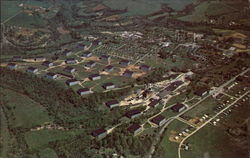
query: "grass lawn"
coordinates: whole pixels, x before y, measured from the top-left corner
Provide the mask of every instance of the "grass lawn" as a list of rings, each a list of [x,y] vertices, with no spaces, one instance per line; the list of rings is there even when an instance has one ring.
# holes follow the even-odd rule
[[[57,154],[56,153],[53,149],[47,148],[43,150],[38,153],[39,157],[42,158],[58,158]]]
[[[46,109],[36,102],[26,96],[7,89],[0,88],[0,89],[4,94],[8,94],[5,97],[7,104],[4,106],[7,106],[9,110],[9,112],[13,113],[15,118],[11,121],[10,121],[12,126],[16,127],[20,127],[29,128],[34,126],[43,124],[45,122],[51,121],[46,110]]]

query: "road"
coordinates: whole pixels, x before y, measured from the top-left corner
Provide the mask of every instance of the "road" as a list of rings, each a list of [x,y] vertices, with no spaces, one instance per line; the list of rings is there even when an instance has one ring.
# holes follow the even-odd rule
[[[180,143],[178,149],[178,158],[181,158],[181,147],[185,141],[186,140],[201,129],[202,128],[212,121],[213,120],[218,116],[228,109],[237,102],[250,92],[249,90],[248,92],[247,92],[240,97],[238,98],[233,102],[225,108],[212,117],[206,122],[202,125],[194,130],[191,134],[184,138]]]
[[[165,125],[163,126],[159,133],[156,137],[154,142],[153,142],[149,151],[149,155],[148,158],[152,158],[153,155],[155,151],[155,148],[157,144],[160,139],[160,138],[169,124],[180,116],[182,115],[191,109],[195,107],[205,100],[206,99],[212,95],[212,93],[208,94],[208,95],[204,97],[196,103],[185,110],[177,115],[173,117],[169,118]],[[250,68],[249,68],[245,70],[239,74],[229,80],[223,84],[219,87],[215,89],[215,92],[221,90],[219,89],[223,89],[226,86],[232,82],[239,76],[244,74],[250,70]]]

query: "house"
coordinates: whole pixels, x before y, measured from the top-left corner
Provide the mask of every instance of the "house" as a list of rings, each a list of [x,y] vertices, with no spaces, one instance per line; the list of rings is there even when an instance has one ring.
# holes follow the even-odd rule
[[[76,62],[77,61],[73,58],[69,58],[65,60],[65,63],[68,64],[75,64]]]
[[[139,68],[140,70],[145,71],[150,71],[151,69],[151,67],[147,65],[141,65]]]
[[[99,129],[98,129],[92,132],[91,135],[96,138],[99,139],[101,139],[107,136],[107,130],[103,129],[105,128],[101,128]]]
[[[157,116],[151,119],[150,122],[151,122],[156,125],[160,127],[161,126],[165,123],[167,122],[165,121],[167,121],[165,117],[161,115],[157,115]]]
[[[73,73],[77,70],[76,69],[70,66],[68,66],[64,68],[64,71],[69,73]]]
[[[198,89],[193,93],[196,95],[201,97],[209,93],[208,92],[209,90],[207,88],[203,87]]]
[[[186,106],[184,104],[178,103],[176,104],[175,105],[171,107],[171,110],[175,112],[181,112],[186,109]]]
[[[160,104],[160,99],[154,99],[147,105],[150,107],[155,108],[159,106],[160,105],[159,102]]]
[[[68,86],[72,86],[80,83],[78,80],[74,79],[70,79],[66,81],[66,83]]]
[[[84,65],[89,68],[93,68],[96,64],[97,63],[93,61],[89,61]]]
[[[53,63],[49,61],[45,61],[41,64],[44,66],[49,67],[53,66]]]
[[[106,66],[103,70],[103,71],[108,72],[112,72],[114,69],[115,68],[111,65]]]
[[[11,69],[15,69],[19,66],[15,63],[8,63],[7,67]]]
[[[85,95],[93,93],[89,88],[82,88],[78,90],[77,93],[82,96]]]
[[[141,110],[135,109],[136,110],[131,110],[127,112],[126,112],[125,116],[131,119],[132,119],[139,116],[140,114],[141,116]]]
[[[92,52],[88,51],[86,52],[84,52],[82,56],[83,57],[87,58],[92,56]]]
[[[128,127],[128,131],[134,135],[136,135],[143,131],[142,125],[141,127],[139,124],[135,123],[136,124],[132,124],[132,125]]]
[[[26,71],[32,73],[37,73],[38,71],[38,69],[34,67],[28,67]]]
[[[42,56],[38,56],[34,58],[35,61],[40,62],[47,60],[46,59],[46,58]]]
[[[118,101],[116,100],[112,100],[108,101],[104,104],[110,108],[112,108],[116,107],[120,105]]]
[[[122,66],[128,66],[130,63],[130,61],[126,60],[122,60],[118,63]]]
[[[110,83],[104,83],[102,86],[103,88],[107,90],[115,88],[115,85],[113,83],[109,82]]]
[[[103,55],[99,58],[102,60],[107,61],[111,59],[111,56],[107,55]]]
[[[90,81],[91,79],[92,81],[101,79],[101,76],[98,74],[91,74],[89,77]]]
[[[133,77],[134,72],[129,70],[126,70],[123,74],[123,76],[127,77],[131,77],[129,78]]]
[[[46,77],[50,79],[55,79],[59,76],[55,73],[50,72],[46,74]]]
[[[12,59],[14,61],[22,61],[24,59],[20,56],[13,56]]]
[[[102,42],[99,40],[95,40],[91,43],[94,45],[102,45]]]
[[[87,46],[85,44],[81,43],[80,45],[79,43],[77,47],[80,49],[85,50],[87,49]]]
[[[63,55],[68,56],[72,55],[72,51],[67,49],[66,48],[63,52]]]

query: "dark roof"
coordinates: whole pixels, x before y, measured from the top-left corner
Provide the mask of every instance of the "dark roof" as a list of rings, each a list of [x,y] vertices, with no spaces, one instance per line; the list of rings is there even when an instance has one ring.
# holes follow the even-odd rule
[[[35,59],[44,59],[46,57],[42,56],[39,56],[35,57]]]
[[[114,67],[111,65],[109,65],[104,68],[106,69],[112,69]]]
[[[159,124],[161,121],[165,119],[165,117],[161,115],[159,115],[151,119],[151,123],[152,122],[156,124]]]
[[[151,67],[147,65],[141,65],[140,68],[150,69],[149,68]]]
[[[136,110],[131,110],[127,112],[126,113],[125,115],[130,118],[135,115],[138,114],[142,113],[141,112],[141,110],[135,109]]]
[[[73,58],[70,58],[66,59],[66,61],[72,61],[76,59]]]
[[[33,71],[37,69],[38,68],[33,67],[29,67],[26,69]]]
[[[87,92],[91,90],[88,88],[82,88],[78,90],[77,93],[79,93],[79,94],[83,92]]]
[[[88,76],[90,77],[88,78],[93,78],[101,76],[98,74],[92,74]]]
[[[111,57],[108,55],[103,55],[99,58],[103,59],[107,59]]]
[[[77,45],[79,46],[77,47],[81,48],[87,46],[85,44],[82,43]]]
[[[129,70],[125,70],[124,74],[128,74],[131,75],[135,72]]]
[[[63,52],[64,54],[69,53],[72,51],[68,49],[65,49]]]
[[[160,100],[159,99],[155,99],[149,103],[148,106],[153,107],[154,107],[158,104]]]
[[[16,66],[18,64],[14,63],[8,63],[8,66]]]
[[[127,60],[121,60],[120,63],[129,63],[131,61]]]
[[[67,66],[63,69],[65,70],[69,70],[69,71],[73,69],[76,69],[70,66]]]
[[[175,104],[173,107],[171,107],[172,110],[178,112],[181,108],[185,107],[185,105],[180,103]]]
[[[193,93],[199,96],[200,96],[204,95],[202,94],[208,91],[208,89],[204,87],[198,89]]]
[[[41,64],[46,65],[48,65],[53,62],[48,61],[45,61]]]
[[[90,65],[91,65],[95,63],[95,61],[91,61],[93,60],[89,61],[85,64]]]
[[[100,135],[101,134],[105,133],[106,132],[108,131],[103,128],[99,128],[101,129],[98,129],[94,131],[90,134],[93,134],[91,135],[95,137]]]
[[[109,86],[115,85],[111,82],[107,82],[109,83],[104,83],[103,85],[104,87]]]
[[[165,90],[170,91],[172,91],[179,87],[182,83],[183,85],[183,82],[181,81],[176,81],[170,84],[170,85],[165,88]]]
[[[56,75],[56,73],[50,72],[47,73],[48,76],[52,76]]]
[[[138,124],[136,123],[128,127],[128,131],[132,133],[133,133],[140,128],[142,127]]]
[[[107,101],[105,104],[105,105],[110,106],[111,105],[118,104],[120,103],[116,100],[109,100],[111,101]]]
[[[93,54],[89,51],[85,52],[84,51],[83,55]]]
[[[70,79],[66,81],[66,84],[68,84],[72,82],[77,82],[79,80],[74,79]]]

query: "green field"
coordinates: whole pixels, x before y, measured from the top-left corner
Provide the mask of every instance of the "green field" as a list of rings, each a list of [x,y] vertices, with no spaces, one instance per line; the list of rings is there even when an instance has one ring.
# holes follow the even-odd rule
[[[11,1],[3,0],[3,1],[1,0],[1,22],[3,22],[9,18],[17,14],[17,13],[21,11],[21,8],[17,6],[19,5],[17,4],[20,4],[20,1],[13,1],[15,0]]]
[[[1,88],[0,87],[1,92],[5,93],[3,94],[9,94],[4,97],[7,103],[5,106],[10,110],[8,112],[13,114],[15,119],[11,120],[11,126],[15,127],[19,127],[30,128],[34,126],[40,125],[44,123],[45,122],[51,121],[45,108],[43,107],[38,103],[34,101],[28,97],[24,95],[14,92],[14,91]]]
[[[58,157],[54,150],[49,148],[47,148],[38,153],[39,157],[42,158],[58,158]]]

